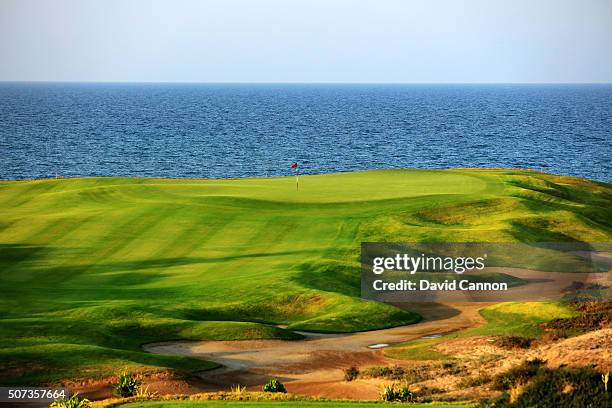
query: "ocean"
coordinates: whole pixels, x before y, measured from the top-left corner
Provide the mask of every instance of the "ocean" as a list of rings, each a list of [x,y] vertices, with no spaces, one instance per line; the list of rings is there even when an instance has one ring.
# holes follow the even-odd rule
[[[99,83],[0,83],[0,179],[90,176],[190,177],[215,178],[289,175],[292,162],[299,162],[301,174],[389,168],[419,168],[492,167],[525,168],[610,182],[612,178],[612,85],[409,85],[267,84],[121,84]]]

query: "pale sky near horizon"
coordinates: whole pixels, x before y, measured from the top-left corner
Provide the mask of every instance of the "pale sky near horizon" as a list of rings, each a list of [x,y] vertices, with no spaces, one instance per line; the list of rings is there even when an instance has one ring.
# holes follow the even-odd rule
[[[63,81],[216,82],[365,82],[418,83],[456,82],[467,83],[612,82],[612,0],[368,0],[205,0],[201,1],[121,0],[0,0],[0,81]]]

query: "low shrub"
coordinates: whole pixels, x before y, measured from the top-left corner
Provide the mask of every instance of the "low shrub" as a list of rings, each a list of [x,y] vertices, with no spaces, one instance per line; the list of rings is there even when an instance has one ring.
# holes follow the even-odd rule
[[[504,392],[501,396],[495,399],[481,402],[481,406],[493,408],[517,408],[530,407],[547,408],[566,407],[570,408],[609,407],[611,403],[610,393],[606,391],[602,379],[602,374],[590,367],[585,367],[577,369],[561,368],[555,370],[540,366],[535,374],[527,382],[517,376],[515,382],[510,385],[509,391]]]
[[[275,393],[285,393],[287,392],[285,387],[279,380],[274,378],[275,379],[270,379],[265,385],[264,383],[263,390],[264,392]]]
[[[415,397],[413,393],[409,390],[407,385],[392,384],[383,386],[380,395],[381,400],[389,402],[414,402]]]
[[[548,330],[542,335],[541,340],[544,343],[548,343],[557,341],[562,339],[566,339],[572,336],[573,334],[572,330],[560,329],[555,329],[553,330]]]
[[[454,361],[446,361],[442,362],[440,367],[444,370],[449,374],[453,375],[460,374],[460,373],[465,372],[466,368],[464,365],[460,365],[458,364]]]
[[[530,347],[534,339],[518,336],[501,336],[495,341],[495,345],[505,349],[526,349]]]
[[[399,366],[378,366],[366,368],[360,371],[359,375],[363,377],[377,378],[381,378],[389,380],[400,381],[411,383],[415,383],[427,380],[432,378],[433,374],[429,366],[423,365],[407,368]]]
[[[141,385],[141,381],[133,374],[125,371],[117,376],[117,383],[113,387],[115,394],[120,397],[127,397],[136,396],[138,393]]]
[[[472,376],[465,377],[457,383],[458,388],[463,389],[480,386],[491,382],[492,380],[490,376],[486,374],[482,374],[484,375],[479,375],[474,377]]]
[[[609,327],[612,323],[612,302],[606,301],[595,301],[591,302],[575,302],[570,305],[579,312],[576,316],[565,318],[558,318],[542,324],[544,330],[551,332],[561,338],[584,333],[602,328]]]
[[[397,366],[376,366],[374,367],[370,367],[363,370],[363,375],[368,377],[389,379],[398,380],[404,379],[406,371],[403,367]]]
[[[413,399],[420,402],[431,402],[431,396],[438,394],[444,393],[445,391],[443,388],[423,386],[415,392],[413,392]]]
[[[85,398],[80,398],[77,392],[71,396],[55,401],[50,404],[50,408],[89,408],[91,405],[89,400]]]
[[[360,373],[359,369],[357,369],[357,368],[353,366],[349,368],[344,370],[344,377],[345,381],[349,382],[354,380],[357,379]]]
[[[517,384],[527,382],[538,373],[545,363],[545,360],[537,359],[526,362],[522,365],[511,369],[494,377],[492,383],[492,388],[495,390],[504,391],[508,390]]]
[[[446,370],[455,368],[456,366],[456,362],[452,361],[444,361],[440,364],[441,368],[442,368]]]

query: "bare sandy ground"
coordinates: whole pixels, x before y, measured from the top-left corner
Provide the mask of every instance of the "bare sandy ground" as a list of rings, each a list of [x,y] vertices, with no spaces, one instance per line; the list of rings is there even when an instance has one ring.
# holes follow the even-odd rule
[[[477,326],[485,322],[477,311],[490,304],[486,303],[454,303],[450,304],[420,304],[400,305],[420,313],[425,321],[413,325],[381,330],[348,334],[334,334],[302,333],[306,336],[305,340],[291,341],[273,340],[235,341],[210,341],[196,342],[178,341],[149,344],[144,346],[145,350],[152,353],[178,355],[202,358],[222,364],[224,368],[203,372],[199,374],[209,390],[226,389],[235,384],[241,384],[257,388],[271,377],[279,378],[286,386],[289,392],[332,398],[376,399],[379,389],[379,380],[360,380],[346,383],[343,379],[343,369],[352,366],[385,365],[397,363],[384,357],[382,349],[372,349],[367,346],[378,344],[394,344],[430,335],[441,334]]]
[[[436,349],[445,353],[451,354],[465,362],[484,361],[480,368],[490,375],[503,372],[524,362],[537,358],[545,361],[549,368],[593,366],[602,372],[612,372],[612,328],[602,328],[578,336],[551,342],[545,342],[529,349],[503,349],[495,345],[493,336],[476,336],[453,339],[437,345]],[[487,357],[502,357],[502,359],[494,358],[491,362]]]

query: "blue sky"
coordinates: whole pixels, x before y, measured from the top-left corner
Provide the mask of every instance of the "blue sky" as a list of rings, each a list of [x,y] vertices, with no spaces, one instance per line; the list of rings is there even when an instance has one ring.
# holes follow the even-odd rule
[[[470,0],[369,0],[213,0],[207,1],[107,0],[103,1],[85,0],[0,0],[0,80],[230,82],[401,82],[405,83],[482,82],[612,82],[612,0]]]

